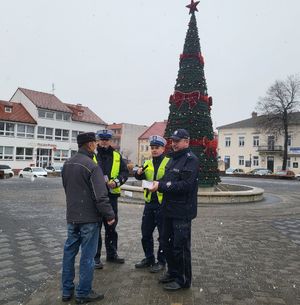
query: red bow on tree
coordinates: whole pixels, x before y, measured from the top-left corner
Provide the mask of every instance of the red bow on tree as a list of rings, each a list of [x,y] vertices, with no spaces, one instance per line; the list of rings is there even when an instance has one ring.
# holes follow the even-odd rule
[[[209,157],[212,155],[215,159],[217,155],[217,149],[218,143],[216,139],[210,140],[206,137],[204,137],[200,139],[190,140],[190,145],[193,146],[203,146],[204,148],[204,153]]]
[[[176,90],[173,95],[170,96],[170,102],[174,102],[176,104],[177,108],[180,108],[183,102],[186,101],[189,103],[189,107],[192,109],[197,103],[197,100],[198,102],[200,96],[200,92],[198,91],[194,91],[189,93],[185,93]]]

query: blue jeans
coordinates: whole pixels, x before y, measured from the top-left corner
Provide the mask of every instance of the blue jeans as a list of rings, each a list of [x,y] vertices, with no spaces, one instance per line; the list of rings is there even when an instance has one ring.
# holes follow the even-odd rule
[[[73,294],[74,289],[75,267],[75,259],[80,247],[81,247],[80,267],[79,276],[79,283],[76,289],[76,295],[78,298],[85,297],[89,294],[92,288],[93,275],[94,271],[94,257],[97,250],[97,246],[99,230],[99,224],[97,223],[73,224],[68,222],[67,227],[68,232],[67,235],[67,239],[65,243],[64,250],[62,270],[62,292],[64,296],[69,296]]]

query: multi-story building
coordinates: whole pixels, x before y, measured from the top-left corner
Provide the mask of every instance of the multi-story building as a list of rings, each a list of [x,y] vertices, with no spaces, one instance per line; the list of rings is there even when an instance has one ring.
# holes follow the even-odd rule
[[[106,127],[113,131],[113,140],[112,138],[114,148],[118,150],[127,163],[132,163],[136,164],[138,161],[138,138],[148,127],[144,125],[140,125],[124,123],[120,123],[118,124],[114,123]]]
[[[223,161],[224,167],[219,169],[221,170],[229,167],[242,168],[246,172],[256,168],[267,168],[274,172],[275,171],[281,169],[283,158],[283,145],[284,141],[283,136],[276,136],[272,134],[268,134],[259,129],[258,128],[258,119],[263,119],[263,116],[257,116],[257,113],[253,112],[251,118],[230,124],[218,127],[218,155],[221,161]],[[296,173],[300,173],[300,112],[296,112],[291,115],[289,130],[288,145],[288,158],[287,167]]]
[[[31,165],[44,167],[53,164],[60,165],[77,151],[77,147],[76,138],[79,133],[99,130],[105,128],[107,124],[87,107],[77,104],[78,105],[64,103],[53,94],[44,93],[22,88],[18,88],[8,103],[4,101],[0,102],[0,164],[8,164],[14,169],[20,169]]]
[[[138,139],[138,164],[141,165],[143,164],[145,160],[151,158],[151,153],[149,147],[149,137],[153,135],[159,135],[163,137],[164,135],[165,130],[167,122],[167,120],[166,120],[162,122],[155,122],[147,129],[145,131]]]

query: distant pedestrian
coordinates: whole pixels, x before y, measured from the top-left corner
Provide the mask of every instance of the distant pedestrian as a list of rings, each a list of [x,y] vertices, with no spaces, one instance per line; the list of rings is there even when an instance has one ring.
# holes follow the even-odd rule
[[[162,207],[163,211],[163,247],[167,262],[168,272],[159,278],[159,282],[164,284],[165,290],[177,290],[183,288],[189,288],[191,285],[192,274],[191,257],[191,220],[197,216],[197,200],[198,182],[199,160],[191,151],[189,147],[189,133],[184,129],[177,129],[171,136],[173,152],[169,154],[171,158],[167,166],[164,177],[159,181],[155,181],[150,191],[154,192],[158,191],[164,194]]]
[[[94,269],[94,259],[97,249],[99,230],[99,221],[104,215],[108,225],[113,225],[114,221],[114,213],[108,199],[106,186],[103,174],[100,168],[93,160],[96,143],[95,133],[91,132],[77,135],[77,141],[79,148],[78,153],[69,160],[65,162],[62,171],[62,179],[66,197],[67,209],[66,213],[67,225],[67,239],[65,243],[62,267],[62,301],[66,302],[70,301],[74,293],[74,287],[75,269],[74,265],[77,252],[81,249],[79,277],[79,282],[76,288],[76,303],[81,304],[98,300],[103,299],[105,295],[96,293],[92,289],[92,285]]]
[[[151,193],[148,189],[144,189],[144,193],[145,205],[142,220],[141,230],[142,232],[142,244],[145,256],[139,263],[135,264],[135,268],[145,268],[150,267],[150,272],[155,273],[164,269],[166,261],[162,246],[162,224],[161,205],[163,198],[163,194],[158,192]],[[164,175],[166,166],[170,158],[165,157],[164,153],[166,142],[164,138],[158,135],[152,135],[149,139],[151,150],[152,159],[145,161],[142,167],[139,168],[135,174],[135,178],[139,180],[146,180],[150,182],[162,179]],[[157,227],[159,235],[158,237],[159,245],[157,253],[157,262],[155,262],[154,248],[153,233],[156,227]]]
[[[127,166],[122,157],[121,154],[112,147],[112,131],[107,129],[97,131],[97,161],[103,172],[108,192],[109,201],[115,213],[115,224],[108,226],[104,217],[105,235],[106,257],[107,261],[112,263],[123,264],[126,260],[118,255],[118,234],[116,230],[118,222],[118,197],[120,196],[121,192],[120,186],[127,181],[129,173]],[[95,268],[100,269],[104,268],[101,259],[102,238],[101,234],[102,222],[100,222],[99,237],[97,252],[95,256]]]

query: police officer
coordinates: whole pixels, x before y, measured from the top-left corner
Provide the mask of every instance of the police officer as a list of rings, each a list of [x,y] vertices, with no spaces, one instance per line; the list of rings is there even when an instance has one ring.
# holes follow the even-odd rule
[[[189,288],[191,285],[192,272],[191,263],[191,220],[197,216],[197,203],[198,179],[199,163],[198,159],[191,151],[189,147],[189,133],[184,129],[177,129],[171,136],[173,152],[169,154],[171,158],[167,166],[164,177],[159,181],[155,181],[150,189],[151,192],[159,191],[164,194],[162,207],[164,216],[163,223],[163,248],[165,252],[168,268],[168,272],[159,278],[159,282],[164,284],[165,290],[177,290],[183,288]]]
[[[150,272],[155,273],[164,269],[166,262],[161,243],[162,233],[162,217],[160,209],[163,197],[162,193],[155,192],[151,193],[148,189],[144,188],[144,193],[145,205],[142,220],[141,230],[142,232],[142,244],[145,255],[145,258],[135,265],[136,268],[145,268],[151,266]],[[158,135],[152,135],[149,139],[151,150],[152,160],[146,160],[143,165],[143,167],[140,167],[135,174],[135,179],[142,180],[152,181],[161,179],[163,177],[169,158],[165,157],[164,153],[166,142],[164,138]],[[159,240],[159,245],[157,255],[157,261],[155,264],[153,233],[156,226],[159,234],[158,242]]]
[[[79,273],[79,283],[76,289],[76,303],[82,304],[103,299],[104,295],[96,293],[92,289],[92,284],[94,268],[94,257],[97,249],[99,229],[99,219],[101,219],[101,215],[106,217],[107,225],[112,225],[114,222],[114,213],[108,199],[106,186],[101,168],[93,162],[94,151],[96,147],[96,142],[95,133],[91,132],[77,135],[77,141],[79,148],[78,153],[69,160],[65,162],[62,171],[62,177],[63,185],[65,190],[67,206],[66,216],[67,220],[68,236],[65,243],[62,268],[62,302],[69,302],[74,294],[74,285],[75,269],[74,265],[75,259],[80,247],[81,253]]]
[[[117,263],[121,264],[125,262],[124,258],[119,257],[117,252],[118,244],[118,236],[116,228],[118,221],[118,198],[121,192],[120,186],[125,183],[128,178],[129,172],[127,166],[119,153],[111,146],[112,142],[112,130],[101,130],[97,132],[97,160],[100,167],[102,168],[108,192],[109,201],[115,213],[115,222],[112,226],[108,226],[104,220],[105,232],[106,260],[113,263]],[[95,257],[95,269],[103,269],[103,264],[100,259],[101,255],[102,242],[101,231],[102,224],[100,224],[100,230],[97,254]]]

